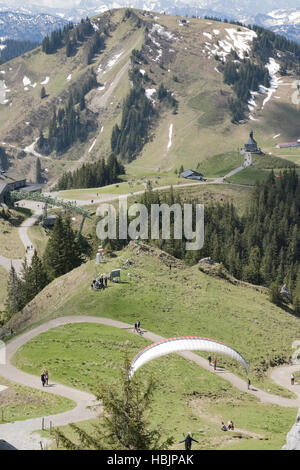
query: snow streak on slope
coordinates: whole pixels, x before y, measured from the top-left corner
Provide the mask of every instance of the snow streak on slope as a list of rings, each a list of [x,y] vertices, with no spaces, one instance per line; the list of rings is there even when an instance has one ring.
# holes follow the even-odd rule
[[[271,81],[270,88],[267,88],[262,85],[260,85],[260,90],[267,93],[267,97],[264,100],[262,105],[262,109],[263,109],[266,103],[270,100],[273,93],[277,90],[278,86],[281,82],[279,77],[275,75],[279,72],[280,66],[280,64],[275,61],[274,58],[269,58],[269,62],[265,65],[268,69],[271,79]]]

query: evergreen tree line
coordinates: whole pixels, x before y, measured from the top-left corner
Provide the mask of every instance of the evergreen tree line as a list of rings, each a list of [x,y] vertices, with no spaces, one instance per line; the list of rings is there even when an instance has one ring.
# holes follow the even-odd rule
[[[5,41],[0,44],[5,45],[6,45],[5,49],[1,50],[0,60],[0,64],[2,64],[10,60],[23,54],[36,48],[40,45],[38,42],[35,42],[27,40],[22,40],[6,39]]]
[[[57,184],[57,189],[59,190],[85,188],[96,187],[100,187],[115,183],[119,181],[118,175],[125,174],[124,166],[120,163],[115,155],[111,154],[106,163],[104,159],[99,160],[96,162],[83,164],[80,168],[72,172],[67,172],[62,175]]]
[[[130,91],[123,104],[121,125],[116,124],[112,130],[111,141],[111,148],[113,153],[120,155],[122,159],[129,161],[134,160],[148,140],[151,123],[151,120],[156,113],[151,101],[145,96],[145,90],[141,85],[133,84],[133,87]]]
[[[144,81],[149,81],[148,77],[141,74],[138,68],[134,66],[129,72],[129,77],[132,84],[132,88],[123,103],[121,125],[116,124],[113,128],[111,138],[111,148],[113,153],[121,156],[121,158],[130,162],[138,155],[149,138],[149,134],[153,118],[157,116],[159,109],[155,110],[151,100],[147,98],[145,94]],[[173,112],[176,113],[178,108],[178,101],[173,97],[171,92],[167,90],[162,83],[157,92],[158,99],[161,104],[166,103],[173,107]],[[142,60],[142,55],[137,51],[134,51],[131,57],[133,65],[137,60]]]
[[[41,130],[38,142],[38,148],[41,153],[48,154],[55,150],[59,154],[64,153],[75,142],[79,140],[83,142],[85,141],[89,132],[89,123],[80,121],[81,113],[85,108],[85,94],[97,85],[97,81],[95,73],[92,71],[81,86],[75,87],[71,92],[67,103],[65,107],[58,110],[54,109],[52,118],[49,125],[47,139]],[[79,106],[75,106],[79,103]]]
[[[230,98],[229,104],[232,115],[232,121],[237,122],[242,119],[249,100],[251,98],[250,91],[259,91],[259,85],[263,85],[268,88],[270,85],[270,78],[269,73],[266,67],[252,63],[248,58],[248,60],[244,59],[242,63],[237,64],[232,61],[225,62],[223,75],[225,84],[233,85],[233,89],[238,99]]]
[[[104,34],[94,30],[93,26],[88,16],[86,19],[82,19],[80,23],[75,26],[71,22],[62,29],[61,28],[52,32],[49,38],[48,34],[42,41],[42,50],[47,54],[52,54],[65,45],[66,56],[69,57],[76,54],[78,45],[88,40],[90,40],[86,54],[87,58],[87,64],[90,64],[94,55],[104,49],[105,43]],[[108,33],[104,27],[104,32]]]
[[[300,314],[300,181],[295,169],[286,172],[279,178],[275,178],[273,172],[265,183],[258,183],[245,216],[239,216],[233,204],[216,204],[205,206],[205,241],[202,250],[185,251],[185,239],[176,240],[171,233],[171,240],[147,240],[160,248],[178,258],[183,259],[190,264],[194,264],[204,257],[210,257],[215,261],[223,264],[229,272],[237,278],[254,284],[269,286],[273,294],[273,298],[281,299],[280,294],[280,288],[283,284],[287,284],[295,310]],[[179,194],[174,196],[173,191],[163,195],[149,189],[143,195],[140,200],[148,209],[150,228],[151,205],[166,203],[170,205],[177,203],[182,204]],[[121,249],[130,239],[109,241],[112,249]],[[193,206],[195,216],[195,202],[190,201]],[[174,220],[174,216],[171,220],[171,227]]]
[[[69,36],[69,32],[74,28],[73,22],[69,22],[68,25],[53,31],[50,36],[48,35],[45,36],[42,42],[42,51],[46,54],[52,54],[57,52],[57,49],[61,48],[67,40]]]
[[[276,50],[286,53],[286,56],[281,56],[280,60],[285,62],[286,66],[293,69],[297,70],[297,66],[299,66],[300,54],[300,46],[297,42],[290,40],[283,36],[275,33],[271,31],[255,25],[251,28],[257,33],[257,38],[254,38],[253,45],[253,50],[255,54],[260,60],[262,63],[266,63],[270,57],[276,57]]]
[[[56,278],[79,266],[83,261],[83,251],[82,244],[76,239],[76,235],[71,226],[71,221],[69,215],[63,219],[60,215],[57,219],[46,248],[44,255],[40,258],[35,250],[30,267],[24,260],[20,277],[12,266],[9,274],[8,285],[8,295],[6,305],[7,314],[10,316],[20,311],[49,283]]]

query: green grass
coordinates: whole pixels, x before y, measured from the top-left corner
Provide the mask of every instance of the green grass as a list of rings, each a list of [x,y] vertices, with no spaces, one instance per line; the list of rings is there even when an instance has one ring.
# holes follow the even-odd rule
[[[98,188],[81,189],[77,189],[61,191],[58,192],[59,197],[69,199],[74,199],[90,201],[97,198],[97,194],[112,195],[123,195],[145,190],[148,181],[150,182],[153,188],[163,186],[181,184],[187,184],[193,182],[180,177],[175,174],[167,174],[156,172],[152,172],[140,177],[136,177],[129,175],[124,176],[128,181],[102,187]]]
[[[271,170],[261,169],[254,167],[249,167],[236,174],[227,179],[228,182],[236,184],[242,184],[255,186],[257,182],[261,182],[265,181],[268,177],[270,173]]]
[[[229,152],[225,154],[221,154],[212,156],[206,160],[202,161],[199,165],[198,170],[206,176],[210,178],[215,177],[219,177],[224,176],[234,169],[241,166],[244,160],[244,156],[237,151],[233,152]]]
[[[36,390],[32,388],[20,385],[0,377],[0,384],[9,387],[0,393],[0,409],[4,410],[3,421],[1,410],[0,413],[0,424],[7,422],[20,421],[64,412],[72,408],[76,405],[72,400],[46,393],[41,390]]]
[[[231,418],[242,431],[243,438],[239,440],[239,446],[247,445],[249,448],[256,449],[258,444],[264,448],[277,449],[284,444],[286,434],[294,420],[296,410],[290,409],[284,410],[276,406],[260,405],[255,398],[237,390],[219,377],[173,354],[150,362],[137,372],[143,382],[152,375],[157,386],[151,421],[154,426],[161,425],[165,430],[165,434],[173,435],[176,442],[181,439],[182,433],[186,433],[188,428],[201,442],[194,448],[220,448],[231,445],[229,433],[223,433],[219,430],[221,421]],[[53,329],[32,340],[21,348],[14,357],[13,363],[27,372],[37,375],[46,365],[53,380],[78,388],[93,391],[100,382],[110,386],[118,380],[124,356],[132,357],[150,342],[139,336],[131,334],[127,331],[106,326],[83,323],[63,326]],[[262,435],[268,441],[259,442],[256,434]],[[177,443],[172,448],[182,448]],[[250,440],[247,432],[253,433]],[[90,427],[91,423],[85,424]]]
[[[25,256],[25,250],[18,233],[18,228],[14,226],[7,221],[0,218],[0,255],[10,258],[21,258]]]

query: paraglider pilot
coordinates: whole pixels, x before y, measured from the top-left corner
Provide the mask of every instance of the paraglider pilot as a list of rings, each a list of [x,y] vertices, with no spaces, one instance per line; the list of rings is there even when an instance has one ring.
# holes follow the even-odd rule
[[[188,433],[184,440],[179,442],[179,443],[183,443],[184,441],[185,445],[185,449],[187,450],[191,450],[192,441],[199,443],[200,442],[192,438],[191,434],[189,431]]]

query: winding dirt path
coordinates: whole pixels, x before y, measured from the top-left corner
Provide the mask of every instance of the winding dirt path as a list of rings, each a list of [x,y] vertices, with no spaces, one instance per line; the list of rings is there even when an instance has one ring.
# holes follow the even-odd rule
[[[34,248],[27,249],[27,247],[31,247],[33,245],[28,235],[28,229],[35,224],[36,220],[42,213],[42,209],[38,208],[34,204],[31,208],[33,208],[34,212],[32,216],[27,219],[25,219],[18,229],[19,238],[24,246],[25,250],[25,256],[27,260],[28,265],[32,264],[31,263],[32,257],[34,253]],[[8,258],[0,255],[0,264],[5,270],[9,272],[12,264],[19,275],[23,263],[23,259],[18,259]],[[27,202],[24,206],[23,204],[22,207],[28,207],[29,209]]]
[[[35,337],[53,328],[64,325],[78,323],[90,323],[106,325],[127,330],[135,334],[132,325],[123,322],[101,317],[81,316],[68,316],[54,319],[20,335],[7,344],[6,353],[6,365],[0,365],[0,376],[15,382],[37,389],[42,390],[40,378],[21,371],[11,364],[11,359],[19,348]],[[246,381],[225,370],[217,368],[215,373],[207,361],[196,354],[187,351],[178,354],[187,359],[194,362],[203,368],[219,375],[241,391],[254,395],[263,403],[275,404],[281,406],[298,408],[300,404],[300,385],[289,386],[291,371],[300,370],[300,365],[275,368],[271,376],[276,383],[293,391],[297,397],[296,399],[289,399],[267,393],[258,389],[247,390],[247,385]],[[63,396],[76,402],[75,409],[56,415],[48,416],[46,420],[46,425],[48,428],[51,420],[55,427],[96,417],[99,413],[100,407],[96,407],[95,397],[91,394],[62,385],[50,381],[50,386],[43,389],[45,393]],[[31,436],[31,432],[41,430],[41,417],[27,420],[4,424],[0,424],[0,450],[1,448],[1,439],[18,449],[40,449],[39,441]],[[142,333],[144,337],[154,342],[164,338],[144,329]]]

